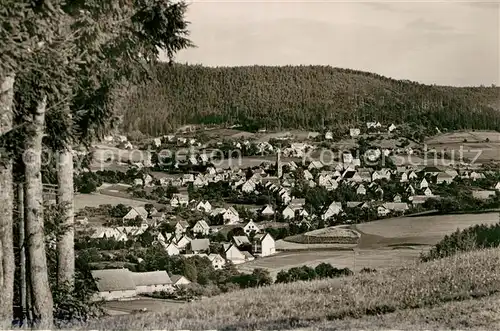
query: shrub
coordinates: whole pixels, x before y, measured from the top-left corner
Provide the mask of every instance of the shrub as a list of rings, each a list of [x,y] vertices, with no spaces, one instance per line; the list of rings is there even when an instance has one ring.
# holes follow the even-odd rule
[[[421,254],[421,261],[427,261],[442,258],[455,254],[459,252],[463,252],[486,248],[496,247],[500,246],[500,223],[489,225],[482,224],[470,227],[462,230],[458,230],[452,234],[446,236],[438,243],[426,254]]]

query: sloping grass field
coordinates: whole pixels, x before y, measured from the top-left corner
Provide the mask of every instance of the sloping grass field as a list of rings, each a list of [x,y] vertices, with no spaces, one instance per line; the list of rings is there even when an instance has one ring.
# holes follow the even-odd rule
[[[392,218],[359,224],[355,225],[355,229],[362,233],[360,244],[360,248],[374,248],[381,245],[385,246],[398,244],[403,245],[407,244],[434,245],[444,237],[458,229],[463,229],[478,224],[493,224],[499,222],[499,213],[472,214],[440,215],[432,216],[404,217]]]
[[[483,306],[489,309],[484,311],[489,317],[482,320],[483,328],[496,329],[498,325],[498,316],[493,314],[500,309],[488,300],[477,300],[500,293],[500,249],[490,249],[463,254],[427,263],[389,269],[375,273],[365,274],[359,273],[352,276],[335,279],[274,285],[255,289],[249,289],[230,293],[173,308],[161,313],[148,313],[139,315],[110,317],[87,324],[84,328],[113,329],[222,329],[229,330],[270,329],[287,329],[301,327],[319,327],[327,325],[344,328],[358,328],[374,320],[385,326],[393,328],[392,321],[399,325],[411,321],[410,329],[447,328],[462,324],[464,317],[471,313],[477,322],[483,312],[479,308]],[[381,320],[370,316],[383,316]],[[440,318],[440,313],[449,314]]]

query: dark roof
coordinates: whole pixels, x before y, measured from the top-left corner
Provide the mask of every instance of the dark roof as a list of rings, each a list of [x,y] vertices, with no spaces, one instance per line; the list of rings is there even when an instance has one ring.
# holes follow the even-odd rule
[[[135,290],[136,287],[132,277],[132,273],[127,269],[106,269],[102,270],[95,270],[91,271],[92,276],[96,282],[97,287],[100,292],[115,291],[131,290]]]
[[[192,252],[193,251],[200,251],[207,250],[209,249],[210,241],[209,239],[193,239],[190,243]]]
[[[158,285],[171,284],[172,282],[166,271],[151,271],[153,272],[132,273],[132,278],[136,286]]]

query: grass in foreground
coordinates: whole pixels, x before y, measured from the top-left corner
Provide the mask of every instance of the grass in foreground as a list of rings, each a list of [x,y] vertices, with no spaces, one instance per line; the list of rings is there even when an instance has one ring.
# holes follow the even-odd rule
[[[266,328],[281,329],[315,325],[319,326],[326,323],[343,325],[349,329],[347,323],[361,321],[369,316],[379,315],[409,317],[407,313],[411,308],[415,311],[441,306],[448,302],[475,299],[492,295],[500,291],[500,249],[491,249],[463,254],[422,264],[400,268],[391,269],[372,274],[360,274],[338,279],[275,285],[261,288],[239,291],[188,304],[164,313],[123,316],[108,318],[91,323],[84,328],[115,329],[250,329]],[[440,327],[449,327],[444,318]],[[387,323],[397,320],[388,319]]]

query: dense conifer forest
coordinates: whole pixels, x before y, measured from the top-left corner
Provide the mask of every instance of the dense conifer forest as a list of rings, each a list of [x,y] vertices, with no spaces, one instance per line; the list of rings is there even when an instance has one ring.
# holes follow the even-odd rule
[[[370,121],[379,121],[383,123],[415,123],[430,127],[453,129],[500,129],[499,97],[500,87],[470,87],[466,88],[426,85],[406,80],[395,80],[371,73],[325,66],[295,66],[273,67],[269,66],[225,67],[214,68],[201,66],[160,64],[156,69],[156,79],[144,86],[128,91],[120,106],[120,110],[124,116],[123,123],[125,131],[138,130],[145,134],[156,135],[168,133],[185,124],[239,124],[251,131],[259,128],[276,129],[305,129],[314,130],[342,128]]]

